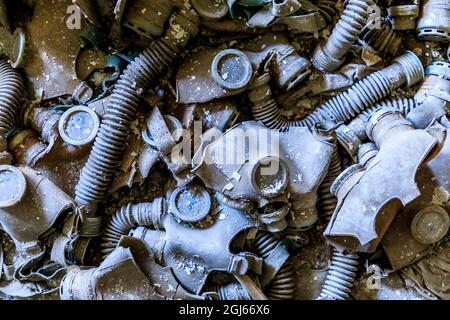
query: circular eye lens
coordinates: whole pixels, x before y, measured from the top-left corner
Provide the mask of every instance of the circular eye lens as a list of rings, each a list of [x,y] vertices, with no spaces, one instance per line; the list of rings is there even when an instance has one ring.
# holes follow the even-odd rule
[[[62,116],[59,122],[59,133],[64,141],[70,144],[79,146],[91,143],[95,138],[99,129],[100,121],[97,114],[94,111],[87,107],[81,106],[74,107],[66,111]]]
[[[225,89],[235,90],[243,88],[250,82],[253,70],[249,58],[241,51],[233,49],[228,49],[222,51],[216,55],[212,63],[211,70],[214,81],[220,86]]]
[[[227,4],[225,0],[191,0],[192,4],[200,16],[206,19],[219,19],[225,16],[228,12],[228,8]]]
[[[442,239],[447,233],[449,229],[450,223],[449,216],[447,212],[444,208],[437,206],[429,206],[419,211],[414,217],[411,224],[411,232],[414,238],[419,242],[423,244],[428,245],[432,244]]]
[[[25,194],[26,188],[26,181],[24,176],[22,172],[13,166],[6,165],[2,165],[0,168],[0,208],[5,208],[13,206],[19,202]]]
[[[252,173],[252,183],[255,190],[260,194],[265,197],[270,198],[275,197],[281,194],[287,186],[288,182],[289,174],[288,166],[283,160],[277,157],[270,156],[260,160],[253,168]]]
[[[184,222],[192,223],[200,221],[206,217],[209,213],[211,208],[211,199],[209,194],[203,187],[196,185],[190,185],[177,188],[172,192],[170,199],[170,209],[174,216]]]

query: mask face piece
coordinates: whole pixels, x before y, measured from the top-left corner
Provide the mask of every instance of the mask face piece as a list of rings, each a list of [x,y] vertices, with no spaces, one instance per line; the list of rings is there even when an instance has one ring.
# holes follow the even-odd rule
[[[380,242],[399,209],[417,198],[420,194],[415,181],[417,170],[429,160],[437,146],[437,139],[425,130],[416,129],[398,113],[388,110],[379,110],[373,114],[367,128],[368,136],[375,141],[379,151],[363,168],[349,173],[344,172],[337,179],[339,184],[335,188],[338,199],[337,208],[324,234],[336,247],[354,251],[373,252]],[[395,167],[402,170],[391,170]]]
[[[270,202],[279,201],[285,202],[288,196],[297,203],[303,203],[305,208],[315,204],[316,191],[326,172],[334,145],[329,141],[313,134],[305,127],[294,127],[286,132],[280,132],[268,129],[258,122],[248,121],[235,126],[219,138],[194,155],[194,173],[202,179],[206,186],[233,199],[247,199],[255,201],[261,207]],[[297,206],[297,210],[302,210],[301,206]]]
[[[243,256],[232,254],[230,246],[233,239],[244,231],[256,227],[257,225],[256,221],[250,216],[247,213],[226,207],[219,207],[216,220],[211,226],[203,228],[192,228],[185,224],[178,223],[170,213],[164,221],[165,232],[165,242],[163,254],[163,260],[166,265],[171,267],[177,280],[190,292],[198,294],[201,290],[209,273],[215,270],[219,271],[238,272],[246,273],[249,268],[247,258]],[[239,266],[234,270],[236,264],[243,263],[242,270]]]
[[[151,246],[147,243],[134,237],[126,236],[122,236],[118,244],[119,247],[128,248],[130,249],[137,264],[153,286],[155,290],[154,296],[157,298],[159,293],[161,299],[169,298],[170,299],[195,300],[205,300],[203,296],[194,295],[186,291],[175,278],[171,267],[163,267],[157,263],[152,251]]]
[[[79,28],[70,29],[66,24],[66,19],[61,19],[61,17],[66,17],[67,8],[73,4],[68,0],[57,0],[51,3],[44,1],[37,1],[34,11],[33,20],[26,26],[27,42],[27,56],[25,60],[24,70],[27,75],[30,82],[30,96],[36,98],[44,95],[48,99],[64,95],[71,95],[79,88],[84,86],[87,90],[80,101],[85,102],[89,100],[93,93],[91,89],[84,82],[79,80],[76,74],[76,58],[80,49],[79,43],[79,39],[81,31],[85,21],[81,19]]]
[[[61,214],[74,210],[74,204],[71,198],[62,191],[50,181],[37,172],[27,167],[0,166],[0,176],[3,181],[0,185],[2,190],[0,198],[0,222],[4,230],[16,241],[23,243],[37,240],[39,236],[49,229]]]
[[[238,275],[246,274],[250,270],[258,274],[262,272],[262,260],[252,253],[243,251],[245,231],[258,227],[258,220],[248,211],[235,209],[215,199],[209,205],[204,203],[207,199],[204,188],[194,185],[188,185],[169,192],[168,197],[170,199],[169,212],[164,216],[159,230],[142,227],[129,231],[131,236],[142,239],[151,249],[157,261],[163,265],[171,269],[177,281],[182,285],[184,289],[193,294],[199,294],[209,275],[213,271],[223,271]],[[199,207],[204,208],[209,208],[208,215],[198,221],[199,215],[190,213],[196,212]],[[183,204],[190,204],[193,206],[188,208]],[[200,199],[202,204],[198,206]]]
[[[438,131],[445,134],[442,143],[442,147],[438,155],[418,170],[416,178],[417,186],[421,192],[420,196],[409,204],[399,212],[386,233],[382,241],[382,244],[388,258],[393,271],[401,269],[423,257],[428,252],[431,245],[441,240],[447,233],[449,226],[449,220],[448,213],[450,209],[450,178],[449,174],[450,170],[448,159],[450,155],[450,133],[449,129],[444,127],[438,122],[434,122],[429,129],[431,131]]]
[[[253,72],[270,56],[274,55],[274,72],[276,85],[283,90],[289,91],[299,85],[310,73],[310,62],[299,55],[283,33],[269,33],[248,42],[241,43],[242,50],[224,50],[208,47],[203,47],[198,50],[194,50],[186,62],[182,64],[177,73],[177,102],[190,104],[195,103],[204,103],[223,98],[237,95],[247,88]],[[222,68],[227,65],[227,60],[235,68]],[[229,69],[221,73],[221,69]]]
[[[97,268],[82,269],[78,267],[74,267],[70,269],[62,281],[60,292],[61,299],[68,300],[149,300],[154,290],[149,281],[145,276],[137,265],[129,248],[119,247],[109,255],[107,259]]]

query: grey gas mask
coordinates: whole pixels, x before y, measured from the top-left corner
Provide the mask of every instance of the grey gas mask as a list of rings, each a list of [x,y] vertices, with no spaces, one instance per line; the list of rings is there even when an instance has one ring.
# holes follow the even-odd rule
[[[251,213],[229,207],[216,200],[211,198],[208,192],[200,186],[191,184],[184,187],[179,187],[170,192],[168,196],[168,212],[160,218],[160,227],[156,229],[150,229],[142,226],[130,231],[130,235],[142,239],[150,245],[156,258],[163,265],[171,267],[176,278],[189,292],[199,294],[209,274],[213,271],[224,271],[238,275],[245,275],[250,270],[259,275],[262,271],[262,259],[249,252],[242,252],[246,232],[257,227],[259,223]]]
[[[22,243],[38,240],[39,236],[46,232],[61,215],[65,213],[73,212],[75,207],[72,199],[57,187],[50,181],[37,172],[27,167],[0,166],[0,178],[1,182],[0,186],[1,190],[0,195],[0,222],[4,230],[16,241]]]
[[[360,148],[359,163],[347,168],[334,182],[331,189],[338,199],[338,204],[335,212],[325,232],[330,242],[339,248],[353,251],[374,252],[399,210],[421,195],[415,180],[417,171],[434,157],[438,144],[438,140],[426,130],[417,129],[397,111],[388,109],[382,109],[372,114],[366,129],[368,137],[376,143],[370,148]]]
[[[235,200],[250,200],[257,203],[258,207],[263,207],[270,203],[279,202],[292,202],[290,217],[288,218],[290,225],[301,227],[305,222],[304,217],[313,217],[317,218],[315,205],[317,188],[322,181],[326,173],[334,146],[334,138],[318,130],[312,133],[307,127],[294,127],[286,132],[268,129],[258,122],[250,121],[235,126],[210,144],[204,145],[198,150],[194,157],[194,173],[204,182],[207,187]],[[315,220],[309,218],[307,224],[313,224]]]

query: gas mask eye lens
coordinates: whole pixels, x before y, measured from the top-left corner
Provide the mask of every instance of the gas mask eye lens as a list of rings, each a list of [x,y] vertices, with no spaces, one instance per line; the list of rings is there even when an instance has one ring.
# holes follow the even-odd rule
[[[184,222],[193,223],[203,220],[209,213],[211,208],[211,199],[209,193],[202,187],[198,185],[190,185],[176,188],[170,196],[170,209],[174,216]]]
[[[12,166],[4,165],[0,167],[0,208],[5,208],[13,206],[19,202],[25,194],[26,188],[26,181],[24,175],[16,168]]]
[[[89,108],[84,106],[77,106],[79,107],[74,107],[66,111],[61,117],[59,124],[59,132],[63,140],[67,143],[79,146],[91,143],[95,138],[99,129],[100,121],[97,114]]]
[[[273,156],[268,156],[258,161],[253,168],[251,181],[253,186],[257,192],[263,196],[268,198],[275,197],[281,194],[287,186],[289,173],[288,167],[285,161],[280,158]]]

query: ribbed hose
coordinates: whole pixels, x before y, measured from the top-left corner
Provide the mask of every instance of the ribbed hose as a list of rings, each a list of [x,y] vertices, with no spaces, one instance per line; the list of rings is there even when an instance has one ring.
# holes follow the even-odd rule
[[[316,123],[315,118],[309,116],[302,120],[288,120],[283,116],[278,108],[278,104],[272,96],[272,91],[269,84],[270,78],[270,73],[265,73],[255,79],[248,93],[249,100],[252,104],[252,111],[254,119],[263,123],[268,128],[282,131],[286,131],[291,127],[298,127],[305,126],[311,129],[315,126]]]
[[[322,287],[322,289],[318,299],[328,299],[345,300],[349,299],[352,288],[353,287],[357,272],[359,263],[359,254],[346,254],[338,252],[334,247],[333,249],[333,253],[325,282]],[[337,198],[331,193],[330,188],[333,182],[342,170],[341,163],[337,149],[335,147],[327,176],[322,184],[319,188],[319,198],[321,198],[319,204],[325,221],[329,222],[337,204]]]
[[[390,99],[383,101],[368,109],[360,113],[355,119],[358,118],[366,123],[374,112],[380,109],[388,109],[386,108],[394,109],[400,111],[405,118],[409,112],[416,108],[416,101],[412,98],[400,98],[398,99]]]
[[[294,299],[295,291],[296,278],[294,269],[291,263],[288,259],[273,278],[271,283],[264,288],[264,292],[269,299],[274,300],[290,300]],[[266,259],[280,242],[270,232],[259,232],[252,244],[252,251],[264,259]]]
[[[352,119],[358,114],[372,106],[405,83],[409,87],[423,79],[424,75],[423,67],[420,61],[415,54],[411,52],[407,53],[395,59],[393,64],[379,71],[372,73],[362,80],[357,82],[345,91],[330,99],[308,116],[312,121],[316,122],[321,121],[346,122]]]
[[[252,300],[251,296],[248,293],[242,286],[239,282],[232,282],[225,284],[216,284],[218,283],[209,284],[202,292],[216,292],[218,295],[220,300]]]
[[[290,300],[294,299],[295,293],[295,272],[292,264],[288,261],[279,271],[265,291],[267,297],[271,300]]]
[[[78,204],[87,206],[92,214],[96,209],[96,203],[102,200],[121,160],[131,123],[136,117],[136,113],[139,107],[140,97],[161,74],[172,66],[179,55],[184,42],[181,39],[178,43],[178,34],[182,37],[190,36],[188,31],[192,31],[192,21],[185,17],[179,15],[175,17],[186,21],[176,21],[179,23],[174,25],[176,34],[171,37],[167,36],[154,42],[151,47],[139,55],[127,68],[120,77],[114,89],[109,103],[106,108],[106,112],[102,120],[100,128],[87,162],[83,169],[77,186],[75,199]],[[184,29],[183,22],[191,25],[191,30]],[[183,42],[180,46],[179,42]]]
[[[395,33],[395,32],[387,23],[383,22],[380,28],[375,28],[371,25],[366,25],[363,29],[360,35],[360,39],[361,39],[377,51],[381,53],[387,54],[388,53],[394,56],[396,54],[401,43],[401,37]]]
[[[334,248],[333,249],[333,253],[325,282],[322,287],[322,289],[318,299],[328,299],[345,300],[349,299],[352,288],[353,287],[357,272],[359,263],[359,254],[347,254],[341,253]],[[337,205],[337,199],[330,191],[330,186],[342,169],[337,149],[335,149],[333,155],[328,174],[324,182],[319,188],[319,194],[326,200],[321,200],[322,204],[322,212],[323,216],[328,223]]]
[[[327,277],[321,291],[319,299],[331,299],[344,300],[348,299],[354,283],[359,263],[359,255],[355,254],[344,254],[339,252],[334,248],[330,268],[329,266]],[[331,185],[340,173],[342,170],[341,160],[337,148],[335,148],[333,152],[329,169],[326,177],[324,181],[319,187],[318,193],[319,195],[319,211],[326,222],[329,221],[337,206],[337,198],[331,193],[330,189]]]
[[[0,60],[0,155],[7,150],[7,142],[6,135],[12,129],[15,119],[17,111],[18,112],[24,90],[24,82],[19,72],[11,67],[10,63],[5,60]]]
[[[412,52],[409,52],[396,58],[393,64],[379,71],[372,73],[365,78],[359,81],[346,90],[325,102],[304,119],[295,121],[289,121],[282,116],[276,102],[272,97],[272,92],[268,83],[270,79],[270,75],[266,73],[256,78],[253,83],[248,93],[249,99],[252,103],[252,110],[255,120],[260,121],[269,128],[282,130],[286,130],[290,127],[297,126],[301,126],[312,128],[319,122],[346,122],[352,119],[358,114],[374,105],[405,83],[410,87],[423,79],[424,73],[423,67],[419,59]]]
[[[131,123],[135,119],[140,100],[140,94],[165,70],[174,62],[180,51],[161,40],[156,40],[151,49],[146,50],[130,64],[121,76],[116,85],[107,108],[88,160],[81,173],[80,179],[76,187],[76,195],[75,199],[78,204],[88,204],[92,202],[98,202],[102,200],[111,180],[122,157]]]
[[[385,97],[391,92],[390,85],[390,80],[380,71],[371,74],[362,80],[358,82],[342,93],[330,99],[312,113],[309,117],[317,121],[331,118],[337,123],[341,121],[348,121],[364,110],[375,104],[378,101]]]
[[[339,252],[335,249],[333,249],[333,254],[330,268],[329,266],[327,277],[322,289],[319,299],[328,299],[345,300],[349,299],[352,288],[357,274],[359,262],[359,254],[344,254]]]
[[[369,8],[374,4],[373,0],[350,0],[344,10],[340,18],[326,42],[316,47],[312,57],[312,62],[315,67],[320,70],[330,72],[336,70],[343,62],[348,51],[358,38],[362,30],[367,23],[370,12]]]
[[[349,123],[348,126],[354,133],[362,143],[367,137],[365,127],[371,115],[376,111],[380,109],[394,109],[401,112],[405,118],[409,112],[416,108],[416,101],[412,98],[402,98],[398,99],[392,99],[386,100],[362,112]]]
[[[267,232],[259,232],[256,237],[253,243],[252,244],[252,251],[256,254],[264,259],[265,259],[269,256],[273,249],[277,246],[279,242],[271,233]]]
[[[335,147],[332,154],[331,160],[326,177],[318,189],[318,210],[321,216],[325,221],[329,221],[337,205],[337,198],[331,193],[330,188],[334,181],[342,171],[342,166],[340,157],[338,151],[337,147]]]
[[[115,213],[103,232],[102,238],[100,246],[103,259],[111,253],[116,247],[121,237],[128,234],[130,230],[139,226],[153,227],[160,228],[161,226],[161,220],[166,212],[166,203],[164,198],[158,198],[150,203],[142,203],[134,205],[128,204],[122,207]]]
[[[316,5],[319,9],[319,11],[322,16],[329,25],[332,21],[333,23],[333,18],[337,11],[335,7],[336,3],[332,1],[328,0],[320,0]]]

